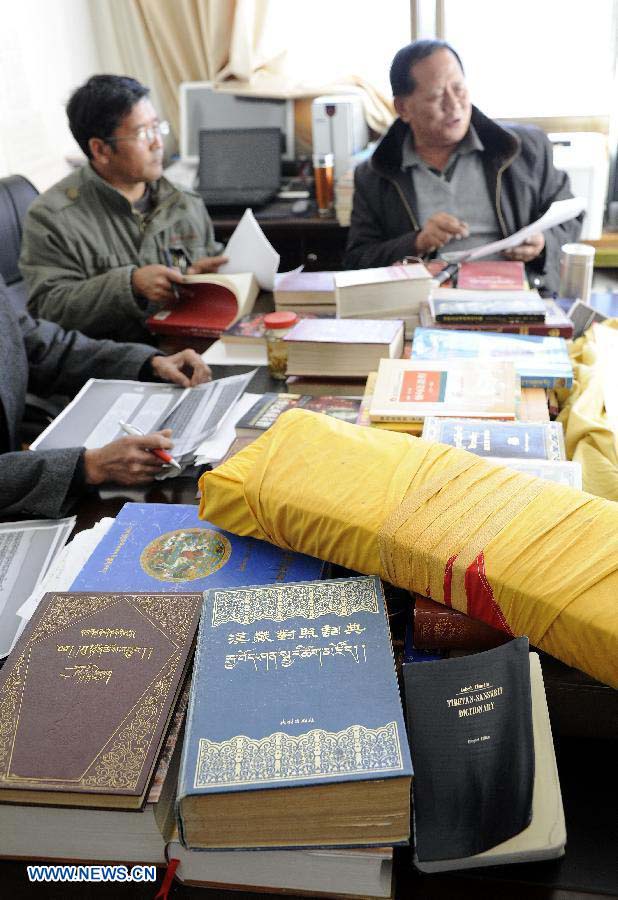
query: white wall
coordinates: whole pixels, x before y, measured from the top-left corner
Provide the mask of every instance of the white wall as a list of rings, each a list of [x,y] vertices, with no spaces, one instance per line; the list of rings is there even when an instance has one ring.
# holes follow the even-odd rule
[[[80,155],[79,150],[68,129],[64,107],[72,90],[101,68],[96,46],[89,0],[0,0],[0,175],[22,174],[29,178],[39,190],[44,190],[69,171],[65,157]]]

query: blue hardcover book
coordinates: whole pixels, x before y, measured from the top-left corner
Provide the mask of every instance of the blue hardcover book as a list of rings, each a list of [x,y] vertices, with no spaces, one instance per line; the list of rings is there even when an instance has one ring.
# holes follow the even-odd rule
[[[360,576],[342,579],[205,591],[179,780],[177,810],[181,841],[193,849],[391,844],[408,840],[411,767],[381,582],[377,577]]]
[[[523,459],[566,460],[563,429],[561,422],[532,423],[528,422],[509,422],[454,418],[427,417],[423,425],[422,438],[430,442],[438,442],[466,450],[482,457],[499,457]]]
[[[573,371],[565,340],[559,337],[421,328],[415,328],[410,358],[420,360],[445,360],[457,358],[513,360],[523,387],[560,388],[573,386]]]
[[[316,579],[321,577],[324,564],[321,560],[291,551],[285,551],[266,542],[234,535],[198,518],[198,507],[188,504],[126,503],[110,528],[71,585],[70,591],[106,591],[175,592],[198,591],[211,587],[233,587],[250,584]]]

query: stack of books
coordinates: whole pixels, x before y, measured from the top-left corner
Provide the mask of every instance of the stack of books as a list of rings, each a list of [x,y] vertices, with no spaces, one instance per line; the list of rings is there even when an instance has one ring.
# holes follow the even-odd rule
[[[447,331],[439,329],[416,328],[411,353],[411,360],[438,361],[451,361],[457,359],[467,359],[480,365],[499,360],[512,360],[521,379],[521,387],[558,388],[570,388],[573,383],[573,368],[564,338],[514,334],[481,333],[476,331]]]
[[[420,323],[419,312],[421,303],[428,300],[432,282],[430,273],[420,262],[336,273],[335,277],[337,317],[341,318],[374,319],[398,318],[404,321],[406,337],[411,337],[415,329]]]
[[[409,732],[414,770],[414,863],[422,872],[435,872],[555,858],[564,855],[566,828],[555,754],[539,656],[529,652],[527,637],[510,640],[508,635],[505,643],[487,650],[449,659],[429,659],[404,663],[403,670]]]
[[[285,273],[276,274],[274,285],[274,299],[276,311],[291,311],[322,316],[334,316],[336,311],[335,296],[335,273],[327,271],[312,272],[300,271],[293,271]]]
[[[188,849],[384,846],[408,840],[410,831],[409,789],[412,774],[381,582],[377,577],[356,577],[283,585],[279,583],[205,592],[178,787],[177,812],[180,840]]]
[[[495,316],[495,310],[499,308],[494,302],[485,300],[482,305],[475,302],[480,296],[479,292],[456,289],[441,288],[433,291],[433,299],[422,303],[419,312],[420,326],[453,330],[467,330],[513,334],[534,335],[560,337],[570,339],[574,334],[574,324],[554,300],[543,299],[543,317],[533,321],[520,318],[512,306],[500,306],[510,314],[502,317]],[[436,308],[457,308],[460,312],[465,301],[464,312],[475,311],[473,319],[469,314],[465,319],[454,320],[452,315],[448,321],[444,321],[444,316],[436,317]],[[494,314],[484,314],[493,309]],[[464,295],[469,295],[470,299],[466,299]]]
[[[577,462],[567,460],[566,456],[562,424],[558,422],[494,422],[462,418],[445,418],[427,417],[424,422],[422,438],[430,442],[438,442],[464,449],[497,464],[502,464],[531,475],[564,484],[582,490],[582,476],[581,465]]]
[[[354,378],[363,378],[376,368],[382,358],[395,359],[401,357],[403,350],[403,323],[398,320],[369,320],[315,319],[300,321],[284,338],[288,353],[287,371],[289,375]]]
[[[336,180],[335,187],[335,215],[340,226],[348,228],[350,224],[354,193],[354,169],[351,168]]]
[[[159,866],[176,859],[178,881],[221,888],[296,892],[315,895],[386,898],[392,896],[393,846],[409,841],[411,767],[380,579],[363,577],[321,582],[323,561],[231,534],[197,518],[197,506],[127,503],[104,534],[71,585],[71,591],[46,593],[0,674],[0,706],[9,753],[0,756],[0,855],[45,860],[119,862]],[[204,596],[206,600],[192,685],[187,677]],[[239,752],[238,734],[245,743],[246,779]],[[235,747],[231,770],[226,770],[227,744]],[[253,694],[260,699],[258,717],[246,699]],[[264,769],[254,766],[256,746]],[[191,847],[209,846],[210,853],[195,852]],[[345,415],[346,399],[336,398]],[[191,711],[184,725],[191,690]]]
[[[331,416],[345,421],[356,422],[360,405],[360,398],[338,396],[324,396],[316,397],[311,395],[265,393],[256,402],[251,408],[236,424],[235,429],[238,437],[258,437],[274,424],[281,414],[292,408],[299,407]]]
[[[375,379],[368,378],[364,404],[357,420],[359,424],[367,423],[419,435],[427,416],[459,416],[476,418],[515,420],[517,412],[517,402],[520,391],[519,379],[512,362],[490,361],[482,363],[461,359],[443,361],[401,360],[381,360]]]

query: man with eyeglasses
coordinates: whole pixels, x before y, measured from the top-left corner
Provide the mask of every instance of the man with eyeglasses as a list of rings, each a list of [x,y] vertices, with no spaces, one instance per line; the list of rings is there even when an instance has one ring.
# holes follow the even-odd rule
[[[448,43],[438,40],[419,40],[404,47],[394,56],[390,76],[397,118],[368,161],[358,167],[355,174],[355,194],[345,261],[347,268],[386,266],[413,254],[428,259],[443,250],[463,250],[498,240],[537,220],[554,201],[571,197],[568,175],[554,168],[551,145],[541,130],[530,126],[501,126],[471,104],[460,58]],[[526,264],[529,281],[549,292],[558,290],[560,246],[579,237],[581,217],[531,237],[503,255]]]
[[[25,221],[20,267],[28,288],[30,313],[95,338],[110,338],[123,341],[154,341],[144,324],[147,317],[174,298],[174,286],[182,280],[179,269],[190,274],[216,271],[225,259],[214,237],[212,223],[200,196],[176,187],[163,177],[163,138],[170,130],[167,122],[160,121],[149,96],[149,89],[130,77],[98,74],[76,90],[66,106],[71,132],[89,161],[38,197],[30,207]]]

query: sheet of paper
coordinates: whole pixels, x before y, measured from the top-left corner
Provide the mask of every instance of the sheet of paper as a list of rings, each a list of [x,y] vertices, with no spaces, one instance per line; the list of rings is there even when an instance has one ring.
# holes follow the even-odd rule
[[[269,242],[255,218],[251,209],[247,209],[243,215],[226,246],[224,253],[228,258],[228,262],[221,266],[218,270],[220,274],[236,274],[250,272],[254,274],[260,287],[265,290],[272,291],[274,286],[274,277],[279,267],[280,257]]]
[[[208,364],[217,365],[240,365],[265,366],[267,362],[266,344],[245,344],[240,342],[234,343],[228,343],[218,340],[211,345],[202,355],[202,359]]]
[[[582,196],[559,201],[555,201],[541,218],[504,239],[480,246],[471,250],[446,252],[441,254],[441,258],[449,262],[458,262],[469,261],[492,255],[517,246],[534,234],[545,231],[577,216],[586,209],[587,201]]]
[[[86,561],[114,522],[114,518],[103,518],[91,528],[78,533],[57,555],[44,578],[17,611],[22,620],[17,638],[35,611],[43,595],[47,592],[68,590]]]
[[[235,425],[239,420],[253,405],[261,395],[253,393],[243,393],[222,423],[220,428],[214,437],[203,442],[196,450],[195,465],[202,465],[219,460],[224,457],[236,436]]]
[[[243,392],[255,373],[255,369],[248,373],[222,378],[196,388],[191,388],[184,399],[159,427],[172,427],[174,441],[173,454],[178,459],[194,453],[202,442],[216,433],[226,414]]]
[[[186,391],[174,385],[115,379],[89,379],[74,398],[42,433],[30,444],[30,450],[55,449],[74,446],[100,447],[124,435],[118,421],[126,421],[137,426],[146,433],[155,430],[156,426],[184,395]]]
[[[21,627],[19,609],[32,592],[37,590],[53,562],[63,547],[75,523],[75,516],[55,521],[35,520],[16,523],[3,523],[0,527],[0,657],[7,656]]]

